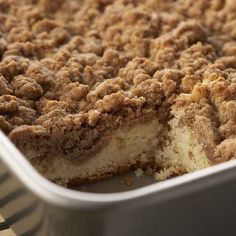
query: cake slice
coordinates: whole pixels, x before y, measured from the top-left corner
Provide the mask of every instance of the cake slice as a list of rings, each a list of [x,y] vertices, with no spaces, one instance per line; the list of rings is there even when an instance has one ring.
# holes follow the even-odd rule
[[[236,133],[236,88],[235,83],[236,67],[235,14],[233,1],[213,1],[131,0],[96,0],[81,1],[27,0],[17,1],[7,0],[0,3],[0,127],[43,176],[57,183],[68,186],[95,181],[133,169],[141,168],[159,180],[194,171],[234,158],[236,149],[235,137]]]
[[[214,163],[211,159],[213,153],[208,153],[208,150],[212,148],[210,145],[214,137],[209,137],[211,134],[211,125],[204,116],[193,117],[193,113],[186,111],[191,107],[187,107],[185,111],[181,109],[176,112],[175,117],[165,121],[158,117],[158,112],[147,116],[142,116],[132,120],[119,120],[118,125],[114,120],[109,127],[106,121],[99,122],[94,126],[81,127],[72,126],[73,128],[66,127],[64,123],[60,130],[55,130],[55,134],[47,132],[42,126],[22,126],[11,132],[10,137],[30,160],[40,173],[41,173],[49,179],[57,183],[70,186],[88,182],[93,182],[111,176],[119,174],[131,169],[141,168],[153,174],[157,180],[163,180],[175,176],[205,168]],[[74,124],[74,118],[70,118],[70,123]],[[100,129],[105,123],[108,127]],[[87,146],[81,147],[85,141]],[[204,130],[198,131],[199,128]]]

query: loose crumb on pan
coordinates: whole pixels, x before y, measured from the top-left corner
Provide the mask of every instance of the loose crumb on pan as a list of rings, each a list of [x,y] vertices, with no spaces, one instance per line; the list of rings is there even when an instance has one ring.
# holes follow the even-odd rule
[[[140,168],[139,168],[134,171],[134,172],[137,177],[142,177],[144,173],[144,171]]]
[[[129,187],[133,185],[134,181],[134,177],[128,176],[124,177],[124,180],[122,180],[122,182],[123,183],[127,186]]]

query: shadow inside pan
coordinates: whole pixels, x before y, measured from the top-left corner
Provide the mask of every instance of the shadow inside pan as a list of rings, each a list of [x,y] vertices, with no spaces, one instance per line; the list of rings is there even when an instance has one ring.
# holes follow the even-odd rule
[[[142,176],[138,177],[131,170],[131,172],[118,176],[113,177],[108,179],[102,180],[96,183],[88,184],[83,185],[75,188],[74,189],[85,192],[100,193],[112,193],[121,192],[125,191],[139,188],[156,182],[154,178],[150,176],[143,174]]]

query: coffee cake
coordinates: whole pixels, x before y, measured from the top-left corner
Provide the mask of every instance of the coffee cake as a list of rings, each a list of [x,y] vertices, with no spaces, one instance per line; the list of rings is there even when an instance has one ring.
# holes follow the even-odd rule
[[[234,158],[236,149],[236,8],[234,0],[180,0],[176,1],[170,0],[58,0],[0,0],[0,127],[36,168],[41,173],[50,180],[63,185],[79,184],[88,181],[94,181],[132,169],[140,168],[152,174],[159,180],[201,169]]]

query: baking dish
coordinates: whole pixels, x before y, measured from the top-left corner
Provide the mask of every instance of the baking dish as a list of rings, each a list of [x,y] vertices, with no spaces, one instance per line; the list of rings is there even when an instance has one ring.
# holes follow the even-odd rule
[[[147,235],[235,235],[236,195],[236,160],[228,162],[193,173],[135,189],[121,192],[114,192],[118,185],[110,181],[113,193],[93,193],[63,188],[50,182],[40,175],[36,171],[19,151],[15,147],[1,131],[0,134],[0,212],[5,218],[8,225],[19,235],[54,235],[59,236],[64,235],[107,236],[134,235],[138,236]],[[99,192],[99,186],[94,188]]]

